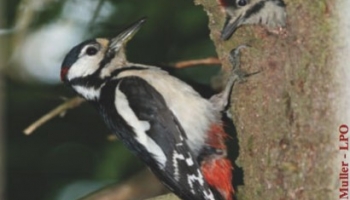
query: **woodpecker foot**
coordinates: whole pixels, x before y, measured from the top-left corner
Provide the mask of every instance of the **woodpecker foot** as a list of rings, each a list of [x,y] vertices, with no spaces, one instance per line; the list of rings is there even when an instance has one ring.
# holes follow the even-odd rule
[[[260,73],[260,71],[255,72],[251,73],[248,73],[244,71],[240,68],[240,50],[251,46],[243,44],[234,49],[232,50],[231,50],[229,59],[232,65],[232,69],[228,80],[223,91],[222,92],[211,97],[210,100],[212,102],[216,109],[220,110],[222,112],[226,112],[230,106],[230,99],[232,92],[233,87],[236,82],[240,83],[241,82],[245,82],[247,77]]]
[[[232,65],[232,68],[231,75],[227,84],[226,83],[226,87],[232,87],[233,85],[236,81],[241,82],[245,82],[246,80],[246,78],[261,72],[261,70],[252,73],[248,73],[244,71],[240,68],[240,50],[244,48],[251,47],[248,45],[241,45],[236,48],[232,50],[231,50],[229,59]],[[232,82],[232,84],[229,83]]]

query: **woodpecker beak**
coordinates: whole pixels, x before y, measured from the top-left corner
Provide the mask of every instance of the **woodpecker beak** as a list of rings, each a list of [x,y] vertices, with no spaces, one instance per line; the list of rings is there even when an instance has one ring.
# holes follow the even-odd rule
[[[244,21],[242,15],[241,15],[234,19],[230,17],[228,17],[226,21],[223,29],[221,33],[221,39],[224,40],[228,40],[234,33],[237,29]]]
[[[109,45],[109,49],[114,51],[115,52],[117,51],[129,41],[136,33],[146,21],[146,18],[143,18],[141,19],[130,26],[123,31],[117,36],[116,37],[111,39],[111,41]]]

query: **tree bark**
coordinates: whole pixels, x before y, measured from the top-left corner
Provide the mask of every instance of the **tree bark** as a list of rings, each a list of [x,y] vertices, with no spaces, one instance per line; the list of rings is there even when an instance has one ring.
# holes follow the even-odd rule
[[[209,17],[210,36],[214,43],[219,57],[223,64],[223,71],[231,68],[228,58],[229,51],[241,44],[248,44],[253,47],[242,52],[241,68],[248,72],[262,70],[262,72],[249,78],[247,82],[235,85],[232,98],[232,113],[238,136],[240,149],[239,156],[236,163],[244,169],[244,185],[238,188],[238,199],[332,199],[336,197],[338,170],[335,164],[338,155],[337,136],[339,124],[336,120],[335,105],[339,92],[335,76],[333,47],[335,16],[335,5],[338,1],[324,0],[314,1],[286,0],[288,20],[286,30],[286,36],[272,34],[259,26],[247,26],[239,28],[230,40],[225,42],[220,39],[220,34],[225,18],[223,10],[219,7],[217,2],[212,0],[193,0],[197,4],[203,6]]]

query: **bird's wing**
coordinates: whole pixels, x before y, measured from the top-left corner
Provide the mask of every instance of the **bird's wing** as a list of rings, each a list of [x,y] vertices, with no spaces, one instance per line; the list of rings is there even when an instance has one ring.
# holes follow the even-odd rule
[[[133,76],[121,78],[107,83],[101,92],[101,101],[106,101],[101,105],[110,105],[110,109],[104,107],[106,118],[112,119],[107,123],[123,142],[131,149],[145,162],[164,184],[176,194],[184,199],[199,200],[204,200],[215,199],[211,190],[205,180],[200,170],[200,166],[192,155],[191,151],[186,142],[186,135],[177,118],[167,106],[165,101],[161,94],[152,86],[146,81],[139,77]],[[109,93],[113,91],[113,87],[115,94],[113,99],[104,98],[104,93]],[[126,122],[127,127],[120,127]],[[122,120],[124,123],[117,123]],[[114,106],[115,111],[111,108]]]

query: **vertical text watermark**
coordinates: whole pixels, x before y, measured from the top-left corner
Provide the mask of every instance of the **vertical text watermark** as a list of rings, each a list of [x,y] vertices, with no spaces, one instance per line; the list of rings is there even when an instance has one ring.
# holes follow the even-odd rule
[[[339,175],[340,186],[339,191],[339,199],[342,200],[349,199],[349,163],[347,162],[347,158],[349,151],[349,128],[347,125],[343,124],[339,127],[339,149],[341,157],[341,169]]]

